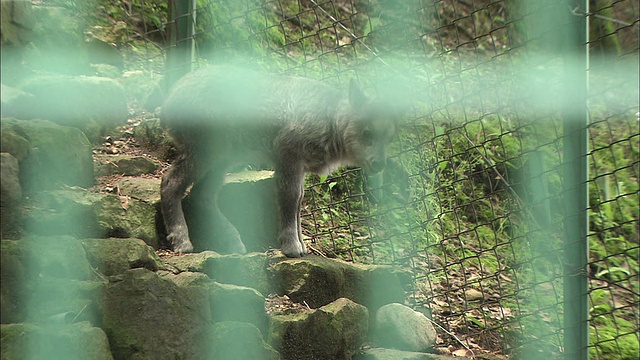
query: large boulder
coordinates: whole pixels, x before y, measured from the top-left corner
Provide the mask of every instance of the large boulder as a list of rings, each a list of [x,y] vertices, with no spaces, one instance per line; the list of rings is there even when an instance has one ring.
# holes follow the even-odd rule
[[[34,40],[33,30],[35,21],[32,15],[32,2],[29,0],[2,0],[0,14],[1,18],[0,25],[0,33],[2,50],[0,53],[1,59],[0,64],[3,83],[12,83],[16,81],[26,72],[29,71],[25,65],[23,55],[30,46],[24,46]],[[4,111],[4,99],[3,100],[3,109]],[[4,96],[4,87],[2,90]]]
[[[105,276],[110,276],[120,274],[130,269],[137,268],[145,268],[154,271],[164,267],[153,248],[149,247],[143,240],[130,238],[126,239],[110,238],[108,239],[86,239],[82,241],[88,260],[92,267]]]
[[[437,335],[431,321],[423,314],[401,304],[393,303],[381,307],[375,314],[372,336],[375,342],[382,347],[417,352],[423,352],[431,349],[436,341]]]
[[[269,360],[280,360],[278,352],[265,342],[258,328],[251,324],[241,322],[225,321],[216,323],[213,326],[211,350],[211,359],[229,360],[244,359]]]
[[[92,278],[92,272],[83,247],[81,241],[69,236],[53,236],[49,237],[41,236],[30,236],[20,240],[4,240],[1,242],[3,255],[12,256],[23,264],[24,269],[28,269],[28,273],[31,278],[39,278],[43,277],[84,280],[88,280]]]
[[[24,308],[22,304],[26,295],[27,290],[24,285],[27,279],[27,264],[24,263],[25,255],[16,249],[19,242],[12,240],[5,240],[1,241],[0,256],[0,322],[3,323],[19,322],[24,320]]]
[[[144,240],[148,245],[157,250],[158,244],[155,222],[156,211],[153,206],[127,197],[108,194],[93,193],[80,188],[66,188],[68,189],[44,191],[34,195],[30,200],[25,222],[27,228],[34,233],[45,235],[58,234],[71,234],[83,238],[136,238]]]
[[[265,311],[265,297],[254,289],[246,287],[212,282],[209,286],[209,295],[210,299],[212,320],[215,322],[226,321],[239,321],[253,324],[262,330],[266,330],[268,321]]]
[[[198,286],[179,287],[173,282],[143,268],[136,268],[111,278],[111,282],[106,287],[102,306],[103,314],[103,328],[109,338],[114,359],[200,359],[209,350],[211,313],[206,289]]]
[[[2,19],[0,27],[1,41],[3,47],[8,44],[16,46],[24,45],[32,39],[32,29],[34,25],[34,20],[32,16],[32,5],[30,0],[19,0],[7,1],[3,0],[1,3],[1,15]]]
[[[85,131],[91,140],[95,142],[100,141],[107,130],[125,122],[128,116],[127,98],[124,89],[116,80],[104,77],[82,76],[41,75],[31,77],[24,81],[19,88],[33,96],[31,106],[27,107],[27,113],[15,115],[24,119],[33,119],[37,118],[50,120],[59,124],[77,127]]]
[[[210,278],[218,282],[228,284],[253,288],[265,295],[270,292],[270,285],[267,270],[268,262],[267,255],[260,253],[251,253],[244,255],[233,254],[229,255],[221,255],[211,251],[204,251],[200,253],[185,254],[180,256],[168,257],[164,259],[165,263],[176,269],[177,272],[190,271],[194,271],[206,273]]]
[[[9,153],[0,153],[0,236],[2,239],[7,238],[18,238],[21,227],[21,216],[22,190],[19,178],[19,169],[18,160]]]
[[[24,315],[20,321],[24,321],[36,323],[51,323],[55,324],[87,321],[96,326],[100,326],[101,320],[99,305],[101,300],[104,282],[96,280],[82,280],[46,278],[37,279],[24,285],[27,289],[26,296],[21,299],[20,308]]]
[[[62,184],[66,185],[86,187],[90,186],[94,183],[93,170],[92,147],[85,135],[76,128],[63,126],[44,120],[18,120],[7,118],[3,118],[1,123],[2,139],[1,151],[10,153],[19,160],[21,183],[24,191],[28,193],[40,190],[56,188]]]
[[[211,257],[205,262],[203,271],[211,278],[219,282],[224,283],[254,288],[263,294],[268,294],[270,290],[269,280],[267,271],[268,261],[266,254],[262,253],[250,253],[245,255],[234,254]]]
[[[96,323],[96,306],[102,285],[100,281],[95,281],[80,241],[67,236],[49,237],[39,237],[31,236],[20,240],[2,240],[0,253],[2,258],[0,264],[2,280],[0,284],[2,315],[2,323],[30,321],[42,322],[58,314],[73,313],[76,320],[88,320]]]
[[[220,283],[213,281],[205,274],[198,272],[193,272],[187,271],[176,274],[169,272],[161,271],[160,276],[170,280],[180,287],[199,287],[207,290],[209,297],[212,321],[216,322],[237,322],[250,323],[261,330],[266,330],[268,323],[268,319],[265,310],[265,297],[260,293],[254,289],[247,287]]]
[[[317,309],[295,314],[283,315],[272,315],[271,320],[268,341],[275,349],[279,351],[283,359],[350,359],[364,341],[368,328],[368,311],[365,307],[345,298],[341,298],[330,304]]]
[[[315,256],[308,256],[297,259],[278,258],[270,267],[275,289],[278,294],[289,296],[294,301],[299,303],[306,302],[310,307],[314,308],[325,305],[339,298],[344,297],[365,305],[373,310],[382,305],[394,302],[403,302],[405,297],[404,286],[407,281],[405,274],[390,267],[361,265]]]
[[[24,161],[31,153],[31,146],[29,141],[21,134],[19,132],[12,129],[12,125],[20,121],[14,119],[2,117],[0,124],[0,152],[5,152],[10,154],[16,158],[20,162]]]
[[[41,326],[20,323],[14,324],[4,324],[0,326],[0,354],[2,359],[82,359],[109,360],[113,359],[107,338],[104,332],[99,328],[91,326],[87,321],[73,324],[50,326]]]

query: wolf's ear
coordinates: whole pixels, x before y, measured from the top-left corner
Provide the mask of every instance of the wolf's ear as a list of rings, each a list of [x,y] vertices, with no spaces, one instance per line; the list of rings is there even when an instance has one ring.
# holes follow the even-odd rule
[[[356,80],[352,78],[349,85],[349,102],[352,108],[357,109],[362,109],[367,101],[367,98]]]

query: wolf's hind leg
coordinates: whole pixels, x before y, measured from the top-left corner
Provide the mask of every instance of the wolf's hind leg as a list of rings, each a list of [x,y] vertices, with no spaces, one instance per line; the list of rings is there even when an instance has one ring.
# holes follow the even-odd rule
[[[194,198],[195,201],[201,204],[206,211],[207,219],[200,218],[208,223],[203,226],[207,234],[200,234],[207,237],[211,236],[215,237],[216,243],[216,250],[222,253],[238,253],[242,254],[246,253],[246,249],[239,233],[235,227],[220,210],[217,202],[218,198],[218,193],[223,185],[226,171],[226,167],[224,163],[219,163],[212,168],[204,177],[203,179],[195,183],[191,191],[190,197]]]
[[[193,159],[187,155],[183,155],[174,163],[163,177],[161,184],[161,208],[164,222],[167,232],[167,239],[175,252],[193,252],[193,246],[190,240],[187,226],[182,207],[182,198],[184,197],[187,187],[193,183],[194,175]]]

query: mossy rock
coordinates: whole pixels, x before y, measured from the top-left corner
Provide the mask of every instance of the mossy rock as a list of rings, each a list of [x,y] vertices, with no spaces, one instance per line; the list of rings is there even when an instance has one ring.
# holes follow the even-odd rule
[[[148,157],[142,156],[120,155],[102,155],[96,156],[96,160],[94,164],[94,171],[96,176],[115,175],[115,174],[127,176],[137,176],[145,174],[151,174],[158,170],[161,166],[159,162]]]
[[[101,323],[101,312],[99,307],[104,287],[104,282],[97,280],[88,280],[84,281],[67,279],[51,279],[43,278],[26,284],[27,293],[20,305],[25,309],[26,321],[45,324],[59,324],[82,321],[87,321],[96,326]]]
[[[209,339],[211,315],[207,291],[202,287],[180,287],[170,280],[161,277],[156,273],[143,268],[129,270],[122,274],[110,278],[111,282],[105,287],[103,305],[103,328],[109,338],[114,357],[120,359],[135,359],[202,358],[209,347]]]
[[[203,270],[209,277],[218,282],[253,288],[263,294],[269,294],[270,288],[267,270],[268,262],[267,255],[263,253],[250,253],[244,255],[234,254],[226,255],[222,255],[215,257],[210,257],[206,260]]]
[[[207,262],[209,258],[216,258],[222,256],[213,251],[204,251],[197,253],[187,253],[174,256],[169,256],[162,259],[164,263],[171,267],[175,268],[176,272],[204,272],[205,267]]]
[[[77,127],[86,132],[92,141],[98,141],[105,131],[126,122],[128,116],[127,99],[124,89],[116,80],[104,77],[85,76],[40,75],[25,80],[20,86],[21,90],[33,95],[33,105],[28,113],[21,114],[20,118],[29,119],[39,118],[49,120],[64,125]],[[98,131],[88,131],[97,125]]]
[[[120,179],[116,182],[116,186],[118,186],[119,194],[131,197],[145,203],[154,205],[160,203],[160,187],[161,179],[151,178],[127,177]]]
[[[31,198],[29,210],[26,215],[26,226],[32,232],[43,235],[60,234],[71,234],[83,238],[139,238],[155,249],[159,246],[155,227],[156,210],[153,206],[130,198],[107,194],[92,193],[80,188],[68,188],[61,190],[53,190],[38,193]]]
[[[19,178],[19,167],[17,159],[8,153],[0,153],[0,237],[3,239],[11,238],[16,239],[21,236],[22,222],[22,190]]]
[[[92,266],[105,276],[110,276],[122,273],[133,268],[145,268],[154,271],[163,268],[162,262],[153,249],[146,244],[143,240],[137,239],[126,239],[110,238],[108,239],[85,239],[81,241],[83,245],[88,259]]]
[[[279,353],[264,341],[263,337],[258,328],[251,324],[241,322],[226,321],[213,324],[212,337],[211,350],[212,358],[225,360],[246,359],[275,360],[280,360]]]
[[[374,327],[372,333],[372,337],[376,343],[382,347],[408,351],[423,352],[429,351],[435,343],[437,335],[435,330],[431,322],[425,315],[410,308],[404,305],[396,303],[392,303],[384,306],[377,310],[374,320]]]
[[[2,240],[1,245],[1,263],[2,281],[0,287],[2,295],[2,322],[12,322],[33,321],[46,322],[49,317],[70,311],[77,315],[76,320],[87,320],[97,323],[96,304],[99,300],[102,284],[93,274],[80,241],[68,236],[40,237],[30,236],[21,240]]]
[[[79,129],[72,127],[62,126],[46,120],[19,120],[7,118],[2,118],[2,151],[11,153],[19,160],[21,184],[26,193],[55,188],[64,185],[87,187],[94,183],[93,172],[92,149],[87,137]]]
[[[244,255],[235,254],[227,255],[221,255],[212,251],[205,251],[198,253],[185,254],[178,256],[173,256],[162,259],[169,267],[173,267],[178,272],[190,271],[195,272],[201,272],[207,274],[211,279],[221,283],[249,287],[255,289],[261,293],[266,294],[270,292],[270,288],[269,277],[267,271],[268,262],[267,255],[262,253],[251,253]]]
[[[283,359],[349,359],[363,343],[368,330],[368,311],[365,307],[345,298],[341,298],[321,308],[291,315],[275,315],[271,317],[268,341],[275,349],[279,351]]]
[[[105,333],[99,328],[91,326],[87,321],[81,323],[53,326],[38,326],[31,324],[20,323],[12,324],[4,324],[0,325],[1,339],[0,354],[2,359],[84,359],[107,360],[113,359]]]
[[[246,287],[212,282],[209,286],[209,295],[211,307],[211,314],[213,322],[228,321],[236,321],[245,322],[253,324],[262,330],[266,330],[268,321],[265,311],[265,297],[260,293],[254,289]]]
[[[33,279],[44,277],[51,278],[71,279],[80,280],[88,280],[92,278],[92,271],[86,258],[86,254],[80,241],[70,236],[35,236],[33,235],[21,240],[2,240],[1,247],[3,256],[10,257],[15,261],[21,264],[28,278]]]
[[[207,288],[212,281],[208,276],[202,273],[196,272],[181,272],[177,274],[167,271],[160,271],[159,274],[162,277],[168,279],[172,281],[177,285],[182,287],[193,286],[198,286],[202,287]]]
[[[305,302],[312,308],[323,306],[339,298],[344,297],[365,305],[373,310],[385,304],[396,302],[403,302],[405,297],[404,286],[407,280],[403,273],[391,267],[353,264],[338,260],[314,256],[308,256],[298,259],[277,258],[269,267],[272,277],[273,287],[278,294],[289,296],[293,300],[300,303]]]

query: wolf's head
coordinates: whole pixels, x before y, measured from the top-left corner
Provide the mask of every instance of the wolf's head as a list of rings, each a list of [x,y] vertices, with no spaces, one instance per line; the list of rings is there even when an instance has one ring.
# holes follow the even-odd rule
[[[387,155],[386,150],[388,145],[395,136],[397,124],[401,114],[392,106],[381,99],[371,99],[363,93],[356,81],[352,79],[349,88],[348,110],[341,114],[347,125],[346,125],[343,142],[347,163],[362,167],[367,173],[377,173],[384,169]]]

